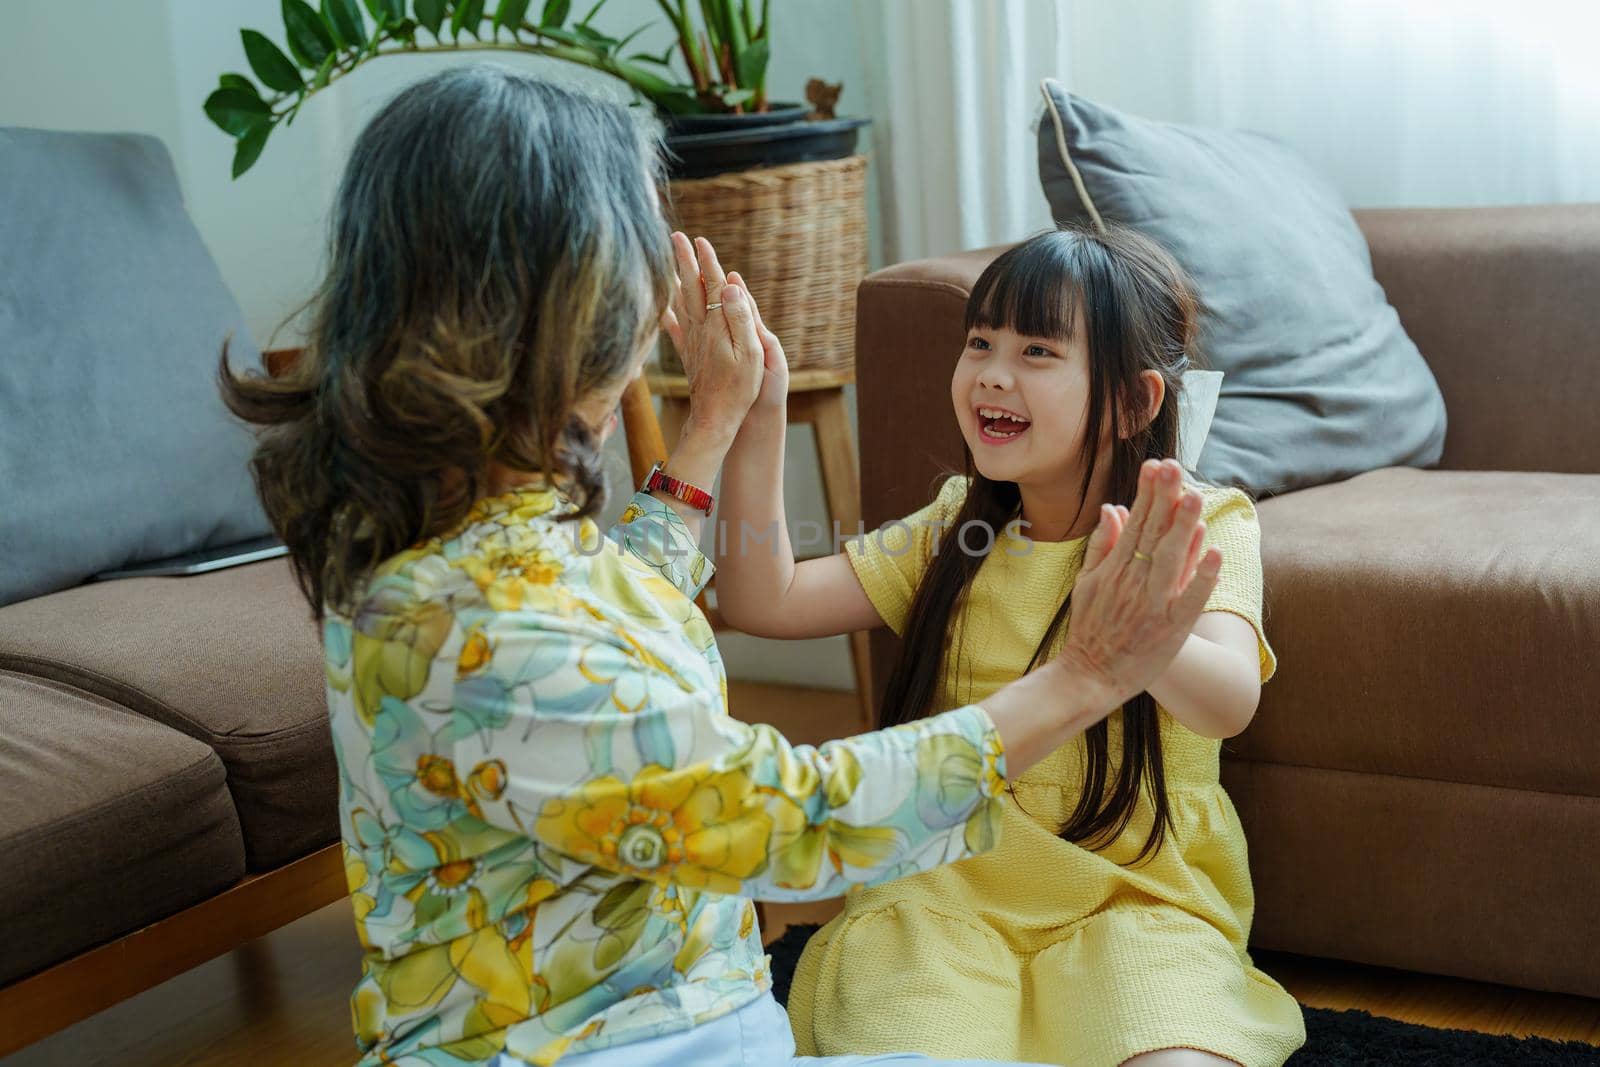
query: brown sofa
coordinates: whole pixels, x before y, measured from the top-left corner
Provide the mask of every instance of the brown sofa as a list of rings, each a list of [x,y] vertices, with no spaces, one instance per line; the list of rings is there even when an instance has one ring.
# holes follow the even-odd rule
[[[0,842],[7,859],[0,867],[0,1056],[337,898],[345,892],[337,841],[336,769],[328,731],[318,635],[282,558],[188,578],[137,578],[79,587],[0,608]]]
[[[1259,947],[1600,997],[1600,509],[1600,424],[1594,406],[1600,365],[1600,205],[1464,210],[1360,211],[1379,280],[1440,382],[1450,426],[1440,470],[1389,469],[1261,502],[1268,631],[1282,662],[1250,729],[1226,747],[1223,778],[1248,830],[1257,900],[1252,943]],[[962,310],[971,284],[1000,248],[898,265],[870,276],[860,290],[857,343],[863,513],[869,527],[921,507],[942,464],[960,464],[960,438],[948,410],[948,377],[960,349]],[[874,635],[874,678],[884,679],[893,638]]]

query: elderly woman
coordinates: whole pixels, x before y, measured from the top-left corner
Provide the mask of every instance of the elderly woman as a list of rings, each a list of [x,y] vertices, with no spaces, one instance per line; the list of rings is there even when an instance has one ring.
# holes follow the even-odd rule
[[[400,93],[359,136],[337,195],[328,274],[316,297],[306,355],[285,377],[222,375],[230,407],[262,429],[253,466],[260,492],[322,629],[350,896],[365,957],[352,1008],[363,1065],[780,1065],[795,1057],[785,1017],[774,1001],[752,901],[817,899],[971,856],[995,840],[1004,783],[1144,688],[1172,658],[1206,599],[1210,578],[1183,587],[1183,561],[1199,509],[1181,509],[1178,478],[1162,477],[1129,515],[1107,511],[1077,589],[1071,639],[1059,657],[978,704],[819,748],[792,746],[774,730],[728,717],[724,671],[709,626],[692,601],[712,569],[696,547],[715,474],[768,374],[783,380],[782,353],[738,276],[725,277],[710,245],[667,233],[657,202],[657,145],[626,109],[494,67],[439,74]],[[591,519],[603,502],[600,446],[663,325],[679,346],[691,379],[691,417],[673,456],[604,536]],[[1149,524],[1164,532],[1153,561],[1113,549]],[[929,1062],[898,1055],[827,1063]]]

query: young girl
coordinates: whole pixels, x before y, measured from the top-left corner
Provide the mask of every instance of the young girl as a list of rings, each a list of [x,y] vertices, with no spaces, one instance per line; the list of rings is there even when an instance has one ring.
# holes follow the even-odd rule
[[[1222,576],[1185,646],[1158,681],[1103,722],[1010,782],[997,848],[970,860],[854,893],[841,913],[812,939],[797,970],[788,1006],[800,1052],[842,1055],[910,1047],[926,1053],[1112,1067],[1119,1064],[1281,1064],[1305,1039],[1298,1005],[1250,961],[1246,948],[1253,903],[1242,828],[1218,778],[1220,742],[1248,725],[1275,660],[1262,631],[1259,535],[1253,505],[1239,491],[1203,487],[1205,522],[1189,552],[1210,544],[1223,548]],[[1071,624],[1072,591],[1100,506],[1133,502],[1144,460],[1176,452],[1179,390],[1196,334],[1197,301],[1181,270],[1162,249],[1130,230],[1044,233],[1003,254],[982,273],[967,304],[965,344],[952,377],[952,403],[966,444],[967,476],[949,478],[931,505],[828,558],[795,563],[785,539],[775,552],[732,544],[719,562],[719,607],[734,626],[765,637],[807,638],[887,625],[903,638],[902,655],[888,683],[881,726],[908,721],[977,700],[1047,660]],[[726,463],[721,508],[728,528],[782,529],[783,378],[770,366],[768,380]]]

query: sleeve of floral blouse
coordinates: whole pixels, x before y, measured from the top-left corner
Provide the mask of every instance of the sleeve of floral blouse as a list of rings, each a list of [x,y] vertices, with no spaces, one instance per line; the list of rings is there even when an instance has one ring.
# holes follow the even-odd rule
[[[992,848],[999,831],[1005,762],[999,735],[981,707],[969,706],[905,725],[817,747],[792,745],[771,727],[741,723],[724,714],[721,694],[691,687],[626,643],[597,640],[592,629],[499,629],[491,637],[492,659],[455,683],[455,765],[471,769],[472,801],[488,823],[520,832],[563,857],[644,879],[772,900],[820,899],[838,895],[851,886],[893,879]]]
[[[640,564],[660,574],[692,600],[712,578],[714,566],[701,550],[680,517],[665,503],[649,493],[638,492],[606,535]]]

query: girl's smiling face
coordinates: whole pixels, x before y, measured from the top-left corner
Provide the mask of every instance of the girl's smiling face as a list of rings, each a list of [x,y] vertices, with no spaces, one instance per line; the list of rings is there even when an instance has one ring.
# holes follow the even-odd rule
[[[1077,486],[1083,477],[1084,450],[1082,441],[1090,397],[1091,378],[1084,330],[1076,329],[1066,338],[1029,337],[1006,327],[986,328],[979,326],[971,330],[951,381],[952,401],[960,427],[979,472],[988,479],[1027,485]],[[1100,447],[1109,444],[1110,428],[1105,427]]]

